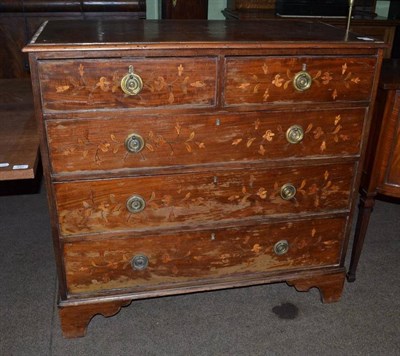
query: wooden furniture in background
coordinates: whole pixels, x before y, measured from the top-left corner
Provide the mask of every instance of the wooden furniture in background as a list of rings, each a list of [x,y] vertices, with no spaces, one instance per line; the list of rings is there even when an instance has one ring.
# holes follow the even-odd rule
[[[162,0],[161,4],[162,6],[162,19],[208,19],[208,0]]]
[[[350,30],[356,34],[363,36],[379,39],[383,41],[388,45],[384,52],[384,58],[391,58],[393,49],[395,36],[396,32],[396,27],[400,24],[400,20],[390,20],[378,17],[371,19],[365,18],[367,19],[360,18],[352,19],[351,23]],[[330,20],[323,19],[323,21],[334,26],[345,29],[346,27],[346,21],[342,19],[328,19]]]
[[[227,0],[227,9],[234,10],[253,10],[257,11],[262,10],[275,10],[277,0]],[[364,11],[372,13],[375,12],[376,4],[376,0],[354,0],[354,9],[357,11]],[[326,0],[327,4],[331,4],[333,3]],[[314,0],[314,4],[318,4],[318,2]],[[293,0],[290,2],[295,3],[295,0]],[[297,2],[302,4],[301,0]],[[320,2],[323,3],[323,1]]]
[[[400,59],[393,60],[385,60],[382,70],[374,115],[374,118],[368,145],[366,162],[361,181],[359,213],[356,228],[350,266],[348,276],[348,280],[352,282],[356,277],[356,271],[363,245],[368,225],[377,194],[395,198],[400,198]]]
[[[59,308],[64,337],[83,336],[90,320],[94,314],[113,315],[123,306],[136,299],[285,281],[302,292],[317,286],[325,303],[340,299],[345,277],[344,263],[370,121],[370,106],[374,99],[382,56],[382,43],[362,41],[351,35],[345,42],[343,30],[323,24],[268,21],[171,21],[133,22],[85,21],[49,22],[35,40],[24,49],[30,54],[37,118],[41,134],[41,150],[49,199],[59,283]]]
[[[75,19],[108,19],[112,18],[117,21],[124,19],[127,20],[144,19],[146,15],[146,4],[145,0],[126,0],[122,1],[100,0],[43,0],[39,1],[35,0],[0,0],[0,78],[25,78],[29,77],[29,66],[27,56],[22,53],[22,49],[28,42],[42,23],[50,19],[64,20]]]
[[[276,0],[227,0],[227,8],[232,10],[241,9],[252,10],[250,9],[259,10],[274,10],[275,6]]]
[[[350,31],[365,36],[376,38],[384,41],[389,46],[385,49],[384,58],[391,58],[396,31],[396,27],[400,24],[399,20],[388,19],[380,17],[372,17],[367,13],[352,19]],[[247,1],[237,1],[232,0],[223,11],[224,16],[228,19],[244,20],[269,19],[275,18],[284,21],[298,21],[303,19],[296,17],[280,17],[275,15],[275,8],[271,6],[271,2],[267,0],[253,3],[249,1],[249,6],[246,6]],[[347,24],[347,19],[342,18],[315,18],[314,21],[323,22],[345,29]],[[374,9],[375,2],[366,2],[361,0],[355,3],[358,8]],[[310,19],[305,20],[310,22]]]
[[[39,154],[39,138],[36,131],[36,124],[33,113],[33,104],[31,86],[31,81],[28,79],[0,79],[0,119],[1,123],[0,142],[0,181],[23,179],[34,179],[36,174]]]

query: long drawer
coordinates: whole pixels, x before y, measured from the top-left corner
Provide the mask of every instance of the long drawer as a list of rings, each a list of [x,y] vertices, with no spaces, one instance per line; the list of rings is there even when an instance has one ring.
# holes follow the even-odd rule
[[[134,230],[146,228],[171,227],[193,225],[204,222],[222,221],[259,216],[275,216],[285,214],[312,213],[348,209],[354,173],[354,162],[340,165],[322,165],[252,170],[244,170],[127,178],[59,183],[54,184],[56,201],[61,234],[65,236],[83,233],[97,233],[101,232]]]
[[[180,115],[176,117],[148,116],[137,116],[124,118],[123,115],[106,119],[80,119],[48,120],[46,123],[53,173],[84,172],[133,168],[192,165],[221,162],[275,160],[303,157],[323,157],[359,154],[365,113],[365,109],[336,109],[338,110],[287,112],[268,112],[233,114],[193,115]]]
[[[288,104],[299,103],[347,101],[369,101],[376,64],[376,57],[324,57],[302,56],[300,57],[245,57],[241,58],[231,57],[226,59],[226,80],[224,96],[225,106],[240,105],[257,105],[273,103],[284,103]]]
[[[38,66],[40,79],[43,111],[50,112],[68,110],[106,110],[131,108],[162,107],[166,108],[187,105],[194,107],[209,107],[215,105],[216,89],[216,59],[210,57],[180,58],[171,58],[149,59],[151,58],[112,59],[52,60],[40,61]],[[121,87],[121,81],[129,73],[129,66],[132,66],[132,74],[139,76],[144,88],[136,95],[126,95]]]
[[[237,228],[208,230],[192,232],[184,232],[171,235],[130,237],[107,239],[96,241],[82,241],[64,244],[63,251],[68,292],[72,294],[104,291],[114,289],[129,288],[138,290],[165,285],[172,285],[190,281],[242,274],[274,272],[335,265],[339,263],[346,218],[335,219],[327,219],[296,221]]]

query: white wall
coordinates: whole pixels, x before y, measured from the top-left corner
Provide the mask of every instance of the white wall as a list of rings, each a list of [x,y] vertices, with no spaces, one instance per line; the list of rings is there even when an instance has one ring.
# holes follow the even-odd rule
[[[227,0],[208,0],[208,19],[225,19],[221,11],[226,8]]]
[[[209,0],[208,19],[225,19],[221,12],[226,6],[227,0]],[[146,19],[157,19],[161,18],[161,0],[146,0]]]
[[[146,18],[149,19],[157,19],[161,18],[161,0],[146,0]]]
[[[378,0],[376,4],[376,10],[375,10],[378,15],[383,17],[387,17],[388,15],[390,5],[390,1],[388,0]]]

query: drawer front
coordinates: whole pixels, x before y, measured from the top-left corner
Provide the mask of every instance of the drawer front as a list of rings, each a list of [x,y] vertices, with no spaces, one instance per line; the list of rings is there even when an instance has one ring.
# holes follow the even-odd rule
[[[115,118],[108,120],[86,119],[75,120],[71,119],[56,121],[50,119],[46,122],[53,173],[60,173],[154,167],[176,166],[235,161],[252,161],[342,155],[357,155],[359,151],[365,113],[365,109],[339,109],[334,111],[320,111],[234,114],[181,116],[175,118],[155,116],[142,116],[131,118]],[[288,135],[300,129],[305,137],[298,143],[289,141]],[[140,150],[127,150],[127,142],[133,138],[136,143],[140,141]]]
[[[340,254],[346,219],[322,219],[313,221],[297,221],[228,229],[178,233],[173,235],[155,236],[143,236],[135,238],[115,238],[111,240],[105,239],[97,241],[83,241],[65,244],[63,250],[68,291],[72,294],[95,292],[113,289],[130,288],[138,290],[164,285],[172,285],[197,280],[251,273],[266,273],[276,271],[335,265],[339,263]]]
[[[39,61],[39,75],[41,84],[43,112],[70,110],[98,110],[147,108],[156,107],[175,107],[189,104],[193,107],[207,107],[215,105],[216,67],[216,58],[188,58],[152,59],[142,58],[144,59],[74,60],[59,60]],[[126,95],[121,88],[121,80],[129,72],[129,66],[133,66],[133,73],[139,75],[143,83],[143,88],[138,95]]]
[[[92,233],[190,225],[213,221],[220,221],[257,216],[271,216],[348,209],[354,168],[352,164],[310,166],[286,168],[262,169],[256,171],[246,170],[210,173],[168,175],[160,176],[58,183],[54,185],[59,216],[60,232],[65,236],[83,233]],[[281,197],[282,186],[286,194],[291,188],[286,184],[291,184],[297,191],[292,199],[286,200]]]
[[[365,101],[370,99],[376,62],[376,58],[356,57],[276,57],[254,58],[226,58],[225,106],[248,104],[255,104],[259,105],[271,103],[288,104],[295,102]],[[297,74],[303,70],[307,71],[310,75],[311,85],[309,89],[302,91],[296,90],[293,83]]]

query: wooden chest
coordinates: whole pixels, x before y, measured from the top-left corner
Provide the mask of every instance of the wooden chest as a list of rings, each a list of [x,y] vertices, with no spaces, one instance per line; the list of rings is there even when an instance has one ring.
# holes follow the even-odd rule
[[[360,165],[363,159],[382,53],[382,43],[362,40],[331,27],[320,24],[269,21],[253,22],[196,21],[192,22],[160,21],[115,22],[111,21],[71,21],[46,23],[25,50],[30,53],[37,119],[40,127],[42,157],[45,170],[60,286],[59,309],[65,337],[83,336],[90,318],[98,313],[108,316],[135,299],[283,281],[304,292],[313,286],[320,289],[323,301],[332,302],[340,298],[345,276],[344,264],[352,214],[360,178]]]

